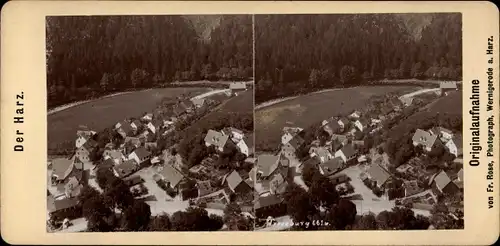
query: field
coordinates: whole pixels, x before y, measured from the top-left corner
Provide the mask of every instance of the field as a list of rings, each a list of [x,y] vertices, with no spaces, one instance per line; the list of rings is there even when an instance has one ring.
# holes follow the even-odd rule
[[[208,122],[213,122],[218,120],[219,118],[224,117],[229,113],[235,113],[233,112],[244,113],[249,113],[253,112],[253,90],[247,90],[247,91],[237,96],[225,101],[215,109],[197,121],[187,128],[182,131],[185,132],[189,132],[198,129],[204,128]]]
[[[54,150],[72,144],[75,138],[77,129],[82,126],[86,126],[93,130],[98,131],[111,126],[117,122],[126,118],[139,116],[146,112],[154,109],[157,103],[161,101],[163,97],[175,97],[185,93],[199,94],[209,90],[206,88],[160,88],[109,97],[93,101],[70,108],[47,116],[48,150]]]
[[[279,103],[256,111],[255,116],[256,151],[277,148],[280,142],[281,131],[284,125],[292,125],[305,128],[329,117],[341,114],[344,115],[356,109],[363,108],[367,100],[372,96],[379,95],[383,95],[390,92],[396,92],[401,93],[416,90],[417,87],[411,86],[372,86],[368,87],[358,87],[327,91],[319,93],[313,93]]]

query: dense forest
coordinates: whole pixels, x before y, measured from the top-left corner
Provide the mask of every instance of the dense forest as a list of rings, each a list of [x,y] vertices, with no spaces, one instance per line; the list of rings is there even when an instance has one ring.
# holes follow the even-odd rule
[[[352,86],[384,79],[410,79],[461,80],[462,52],[462,31],[461,14],[449,13],[451,14],[365,14],[311,15],[255,15],[255,53],[256,99],[257,103],[276,98],[316,90],[320,88]]]
[[[157,86],[166,86],[173,81],[204,80],[246,80],[253,75],[252,64],[252,16],[234,16],[79,16],[47,17],[46,22],[46,44],[48,104],[49,108],[73,101],[86,99],[116,91]]]

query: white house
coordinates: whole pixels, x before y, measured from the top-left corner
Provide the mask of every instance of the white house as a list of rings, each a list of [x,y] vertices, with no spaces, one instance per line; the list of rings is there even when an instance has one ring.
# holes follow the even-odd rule
[[[369,124],[366,120],[362,119],[357,119],[354,124],[360,131],[364,131],[369,125]]]
[[[147,122],[149,123],[146,125],[146,128],[154,134],[156,134],[156,128],[151,122]]]
[[[357,119],[361,117],[361,113],[359,111],[356,111],[352,112],[349,116],[350,118]]]
[[[445,147],[448,149],[449,153],[453,154],[456,157],[461,156],[463,151],[462,142],[462,136],[458,134],[457,134],[450,140],[446,142]]]
[[[131,160],[135,160],[135,162],[139,164],[144,162],[150,159],[152,154],[143,147],[140,147],[136,149],[131,153],[129,154],[128,159]]]
[[[110,159],[116,164],[114,165],[120,164],[126,159],[122,152],[118,151],[119,150],[106,149],[103,154],[104,161],[105,160]]]
[[[451,130],[441,127],[434,127],[429,130],[429,131],[431,134],[436,135],[440,138],[442,142],[446,143],[447,142],[453,138],[453,133]]]
[[[242,154],[247,155],[245,156],[249,156],[250,150],[249,152],[249,148],[244,140],[240,140],[236,145],[236,146]]]
[[[422,145],[426,151],[431,151],[436,141],[438,136],[430,133],[426,131],[419,129],[417,129],[412,138],[413,144],[415,146],[417,146]]]
[[[289,132],[286,132],[282,135],[281,140],[282,144],[285,145],[292,139],[293,139],[294,136]]]
[[[355,158],[357,153],[353,146],[351,144],[347,144],[349,145],[346,145],[336,152],[335,153],[334,157],[340,157],[346,163],[354,159]]]
[[[153,114],[151,113],[146,113],[142,118],[142,119],[147,121],[151,121],[153,117]]]
[[[345,130],[349,123],[349,120],[343,117],[339,119],[338,122],[338,123],[342,130]]]
[[[208,131],[204,139],[206,147],[207,146],[208,147],[212,146],[212,145],[216,147],[217,150],[222,152],[229,138],[229,136],[223,134],[217,131],[212,130],[208,130]]]
[[[244,138],[244,134],[243,131],[240,130],[233,127],[229,127],[222,130],[222,133],[231,137],[234,142],[238,142]]]
[[[75,140],[75,144],[76,148],[79,148],[84,145],[87,141],[89,139],[94,135],[97,133],[94,131],[84,131],[78,130],[77,133],[77,139]]]

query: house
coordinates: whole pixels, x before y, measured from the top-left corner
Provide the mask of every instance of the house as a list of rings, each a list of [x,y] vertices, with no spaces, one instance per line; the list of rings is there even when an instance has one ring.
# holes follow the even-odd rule
[[[54,197],[50,196],[49,196],[47,200],[47,209],[51,217],[55,215],[56,214],[61,214],[64,216],[61,217],[66,217],[65,215],[67,214],[71,214],[71,211],[75,211],[79,207],[78,198],[74,197],[70,198],[66,197],[62,199],[54,199]]]
[[[332,154],[330,152],[327,148],[323,147],[320,147],[312,146],[309,151],[311,157],[317,156],[320,160],[322,163],[327,161],[333,158]]]
[[[180,188],[178,186],[184,178],[184,177],[180,171],[179,171],[171,165],[167,164],[166,164],[159,170],[159,174],[163,177],[162,178],[172,189],[176,189]]]
[[[342,131],[345,131],[347,128],[349,124],[349,120],[347,118],[343,117],[342,117],[337,121],[339,125],[340,126]]]
[[[134,133],[138,133],[137,132],[139,129],[143,124],[137,119],[136,119],[134,120],[133,120],[131,124],[130,124],[134,132]]]
[[[357,149],[361,148],[365,145],[365,141],[363,140],[356,140],[352,141],[353,146]]]
[[[97,133],[93,131],[86,131],[78,130],[77,133],[77,137],[75,141],[75,144],[76,148],[80,148],[88,140],[94,135]]]
[[[445,146],[448,151],[456,157],[462,156],[463,152],[463,145],[462,135],[460,134],[455,134],[452,139],[446,142]]]
[[[117,150],[110,149],[106,149],[105,151],[104,149],[103,156],[104,160],[110,159],[116,164],[120,164],[126,159],[122,152],[121,152]]]
[[[244,135],[243,131],[240,130],[233,127],[226,127],[228,128],[224,128],[221,132],[225,135],[228,135],[232,140],[232,141],[236,143],[242,139],[243,139]]]
[[[141,119],[145,121],[151,121],[153,118],[153,114],[151,113],[146,113],[146,115],[145,113]]]
[[[252,156],[254,153],[254,139],[253,132],[252,134],[246,135],[243,139],[243,140],[246,145],[248,149],[248,155],[246,156]]]
[[[402,103],[403,105],[407,107],[407,106],[411,106],[413,101],[413,97],[412,97],[403,96],[399,97],[399,99]]]
[[[460,169],[458,173],[457,174],[457,178],[453,181],[455,184],[459,189],[463,189],[463,169]]]
[[[130,175],[135,172],[139,169],[139,165],[138,164],[134,159],[129,159],[131,160],[124,161],[123,163],[116,165],[113,168],[114,175],[120,178],[124,178]]]
[[[362,118],[358,118],[355,122],[354,124],[356,128],[360,130],[360,131],[364,131],[370,124],[367,120]]]
[[[271,194],[280,194],[277,192],[281,185],[285,182],[285,178],[284,177],[281,173],[278,173],[272,177],[269,183],[270,187],[270,189],[269,189]]]
[[[375,163],[373,163],[367,171],[368,178],[373,181],[377,183],[375,184],[380,188],[386,183],[391,176],[388,171],[387,171],[379,165]]]
[[[214,146],[215,146],[216,149],[221,152],[223,151],[229,138],[229,136],[223,134],[217,131],[212,130],[208,130],[208,131],[204,139],[206,147],[207,145],[207,147]]]
[[[147,161],[151,158],[151,153],[148,151],[143,147],[140,147],[136,149],[128,156],[129,161],[130,160],[134,160],[136,163],[140,164]]]
[[[346,163],[347,163],[355,158],[357,154],[357,152],[351,144],[349,144],[342,147],[342,148],[335,153],[334,157],[340,157]]]
[[[91,158],[91,154],[97,146],[97,142],[92,139],[88,139],[81,147],[77,149],[74,156],[84,163],[90,163],[92,162]]]
[[[197,181],[196,186],[198,190],[198,197],[201,197],[209,194],[212,193],[212,189],[213,190],[211,186],[210,180],[206,180],[202,181]]]
[[[204,98],[200,98],[194,97],[196,98],[192,98],[191,101],[195,107],[196,108],[201,108],[204,104],[205,103],[205,99]]]
[[[293,139],[295,135],[299,134],[303,129],[299,127],[283,127],[283,134],[281,140],[281,141],[283,145],[288,143],[291,139]]]
[[[332,120],[323,125],[323,130],[326,131],[331,137],[334,134],[339,132],[342,128],[338,122],[339,121]]]
[[[342,170],[343,167],[344,169],[344,163],[341,157],[335,157],[335,158],[319,164],[319,169],[320,173],[327,177],[336,173]]]
[[[81,184],[79,180],[74,176],[71,176],[68,180],[64,187],[65,193],[65,197],[69,198],[73,198],[78,196],[83,188],[83,184]]]
[[[228,185],[228,186],[232,192],[240,194],[244,194],[252,191],[252,189],[241,177],[237,171],[234,170],[227,176],[226,181]]]
[[[457,178],[459,181],[463,181],[463,168],[461,168],[457,174]]]
[[[284,198],[280,198],[279,196],[275,195],[271,195],[267,196],[262,196],[258,197],[254,203],[254,207],[255,215],[258,218],[266,218],[270,216],[273,217],[278,217],[282,216],[286,214],[287,210],[286,204],[284,202]]]
[[[241,153],[248,157],[250,154],[250,150],[245,141],[246,140],[241,140],[237,142],[236,146]]]
[[[440,82],[440,88],[441,94],[447,95],[450,91],[458,90],[458,88],[456,82],[455,82],[449,81],[451,82]]]
[[[409,181],[405,181],[403,184],[404,190],[405,188],[405,197],[411,196],[416,194],[420,192],[421,192],[422,188],[421,190],[418,186],[417,180],[413,180]]]
[[[257,157],[257,175],[258,177],[267,178],[272,175],[279,165],[279,156],[268,154],[262,154]]]
[[[312,166],[317,167],[321,162],[320,158],[316,156],[312,157],[301,163],[299,167],[306,166]]]
[[[442,193],[452,194],[458,191],[458,188],[455,183],[453,183],[447,173],[443,171],[440,171],[434,178],[432,183],[433,187],[433,188],[437,188],[438,191]]]
[[[423,146],[426,151],[431,151],[434,146],[435,143],[437,138],[437,135],[430,134],[429,132],[419,129],[417,129],[414,134],[412,138],[413,144],[415,146],[419,146],[419,145]]]
[[[439,137],[443,143],[445,143],[453,138],[454,133],[450,130],[442,127],[434,127],[430,129],[429,132],[430,133]]]
[[[131,125],[127,121],[123,121],[118,123],[115,125],[115,130],[124,138],[133,134],[133,129]]]
[[[74,160],[63,158],[59,158],[52,160],[51,165],[52,172],[51,177],[51,184],[54,185],[66,183],[70,177],[75,177],[79,180],[81,180],[83,173],[83,164],[74,161]]]
[[[238,92],[245,91],[247,90],[245,82],[232,82],[231,84],[230,82],[229,89],[230,89],[232,94],[238,95]]]
[[[352,112],[348,117],[353,119],[357,119],[361,117],[361,112],[356,110]]]
[[[154,126],[152,122],[148,122],[148,124],[146,126],[147,130],[153,134],[156,134],[156,128],[155,124]]]

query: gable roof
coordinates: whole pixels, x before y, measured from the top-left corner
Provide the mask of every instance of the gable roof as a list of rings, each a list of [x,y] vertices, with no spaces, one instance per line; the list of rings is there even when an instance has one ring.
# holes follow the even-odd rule
[[[413,141],[417,143],[426,146],[424,147],[432,148],[437,138],[437,135],[430,134],[429,132],[419,129],[417,129],[414,134],[412,138]]]
[[[302,165],[309,165],[316,166],[320,164],[321,163],[321,159],[320,161],[319,157],[315,156],[313,157],[312,157],[303,162]]]
[[[66,179],[76,166],[72,160],[64,158],[58,158],[53,160],[52,161],[52,174],[56,176],[57,176],[57,180],[62,180]],[[77,169],[83,169],[83,168],[80,164],[79,167],[81,167]]]
[[[289,142],[289,143],[293,148],[297,149],[306,141],[303,138],[298,135],[295,135]]]
[[[114,166],[115,171],[117,172],[120,177],[126,176],[131,173],[134,172],[137,167],[138,164],[134,161],[136,160],[131,159],[123,162],[120,164]]]
[[[457,86],[456,82],[451,81],[449,82],[440,82],[440,88],[443,89],[456,89],[457,87]]]
[[[121,152],[117,150],[108,150],[107,152],[109,156],[113,159],[119,159],[124,157],[122,152]]]
[[[218,147],[224,147],[226,143],[229,138],[229,136],[223,134],[217,131],[212,130],[208,130],[208,131],[204,139],[205,142]]]
[[[122,121],[121,123],[120,121],[120,125],[119,129],[121,129],[127,134],[133,130],[130,124],[131,123],[129,123],[126,121]]]
[[[257,157],[257,165],[258,171],[262,172],[262,176],[266,177],[268,176],[276,170],[279,164],[279,156],[268,154],[262,154]]]
[[[90,152],[96,147],[97,147],[98,143],[94,140],[91,138],[89,139],[84,143],[82,147],[86,149],[86,150]]]
[[[361,126],[365,126],[369,125],[369,121],[367,119],[363,118],[359,118],[357,121],[363,125]]]
[[[343,117],[342,117],[337,121],[339,121],[345,125],[346,125],[350,122],[349,121],[347,118]]]
[[[357,152],[354,148],[352,144],[348,144],[344,146],[339,150],[347,157],[349,157],[355,155]]]
[[[339,157],[336,157],[332,159],[320,164],[320,168],[321,167],[323,171],[325,176],[329,176],[334,173],[341,168],[343,164],[343,160]]]
[[[169,182],[172,187],[176,187],[184,177],[178,170],[171,165],[167,164],[165,164],[162,169],[159,173],[163,176],[165,180]]]
[[[377,182],[377,184],[381,186],[382,185],[389,179],[391,175],[384,169],[380,166],[377,164],[375,163],[371,165],[367,172],[370,176],[371,178]]]
[[[441,190],[445,188],[451,181],[451,180],[447,174],[443,171],[442,170],[439,174],[434,177],[434,181],[437,187]]]
[[[229,88],[233,90],[236,89],[246,89],[246,83],[244,82],[232,82],[231,84],[230,82]]]
[[[90,139],[94,134],[94,132],[89,130],[77,130],[77,137],[81,137],[85,139],[86,140]]]
[[[238,185],[242,182],[243,182],[243,180],[237,171],[233,170],[227,177],[226,180],[230,189],[233,191],[235,190]]]
[[[49,196],[47,207],[49,211],[50,212],[54,212],[65,209],[77,206],[78,204],[78,199],[76,198],[65,198],[57,200],[55,199],[51,196]]]
[[[343,135],[336,134],[332,134],[331,140],[334,141],[338,141],[338,142],[343,144],[346,143],[347,139],[348,140],[347,136]]]
[[[329,130],[333,132],[334,132],[341,128],[341,127],[338,122],[339,121],[334,120],[330,120],[324,125],[324,129],[327,130]]]
[[[282,203],[285,200],[275,195],[270,195],[268,196],[263,196],[259,197],[255,203],[254,208],[257,209],[258,209],[274,205]]]
[[[150,152],[145,149],[145,148],[141,146],[141,147],[138,148],[134,150],[134,152],[141,160],[150,156],[151,154]]]
[[[135,119],[132,123],[138,127],[143,124],[140,122],[142,121],[140,121],[137,119]]]

